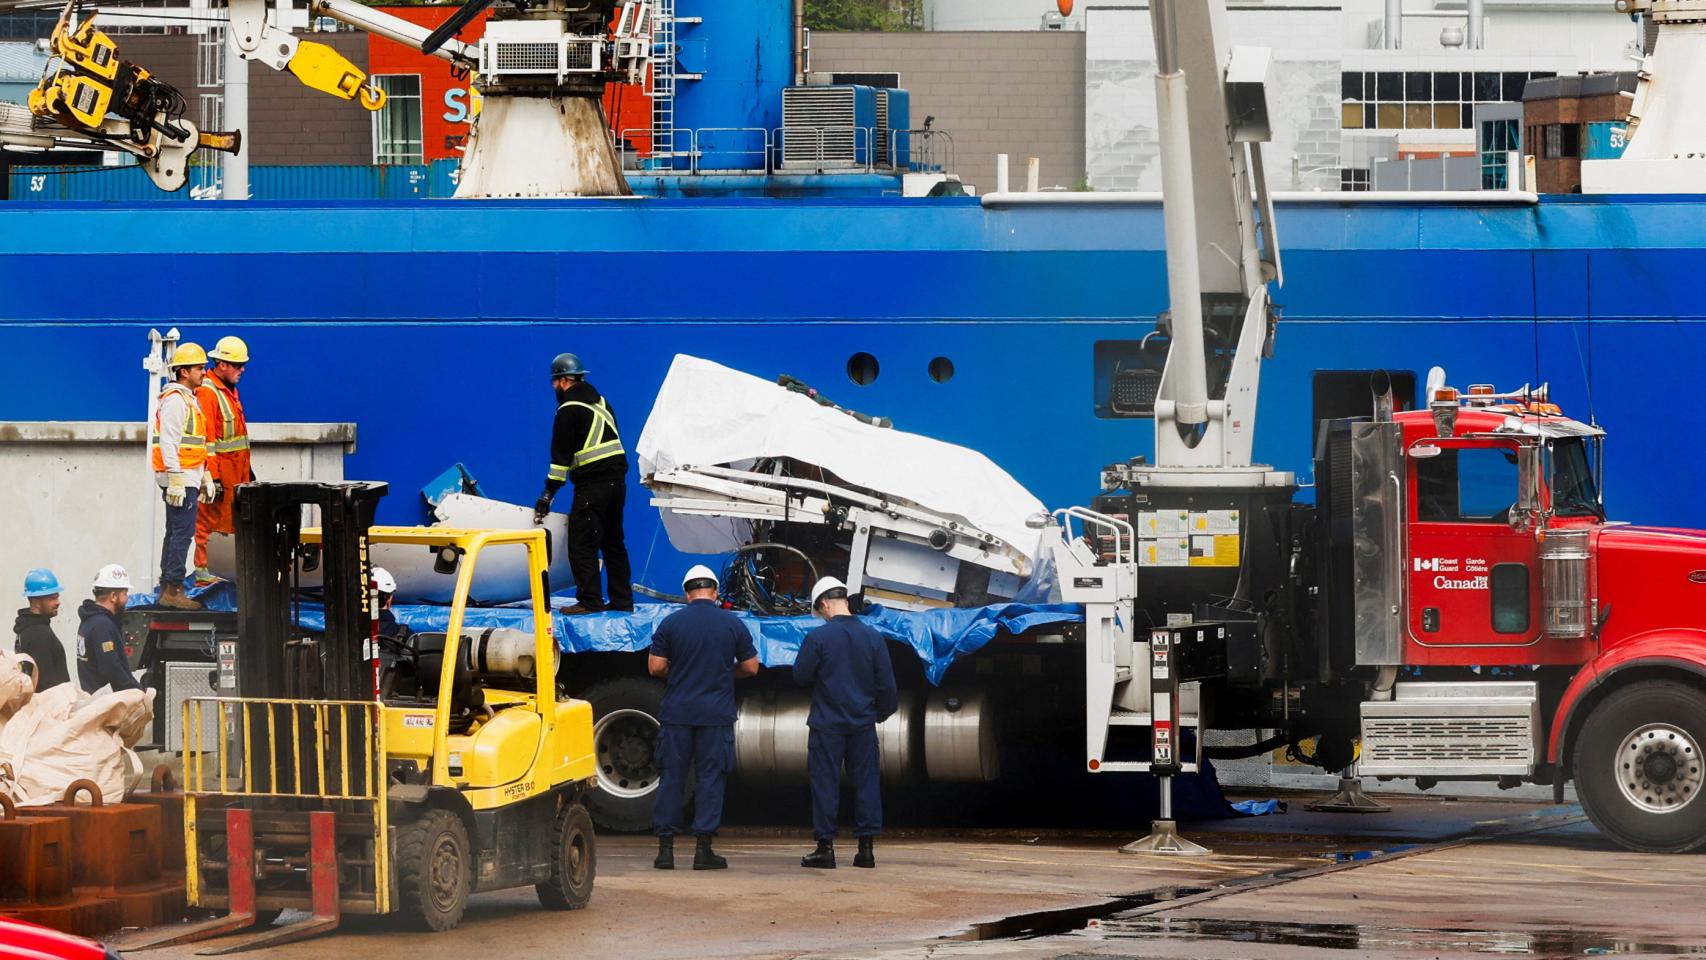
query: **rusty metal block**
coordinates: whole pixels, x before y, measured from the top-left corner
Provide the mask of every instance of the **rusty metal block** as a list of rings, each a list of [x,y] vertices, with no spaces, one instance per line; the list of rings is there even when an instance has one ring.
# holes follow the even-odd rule
[[[52,904],[15,905],[0,905],[0,915],[34,923],[67,933],[94,938],[115,930],[121,925],[117,901],[90,896],[77,896],[66,901]]]
[[[69,787],[63,803],[35,808],[31,812],[70,819],[71,830],[73,886],[109,897],[112,890],[158,883],[162,879],[161,812],[157,806],[124,803],[103,805],[97,785],[87,780],[78,780]],[[75,803],[78,793],[90,794],[91,806]]]
[[[126,927],[150,927],[183,920],[186,914],[185,884],[181,882],[164,881],[137,888],[123,888],[113,892],[120,925]]]
[[[0,913],[12,906],[49,903],[68,899],[72,894],[71,845],[70,821],[65,817],[19,816],[10,798],[0,793]]]
[[[181,879],[185,876],[186,858],[184,810],[184,797],[168,766],[163,764],[156,767],[152,777],[152,789],[146,792],[135,791],[127,799],[128,803],[156,806],[160,811],[161,819],[160,841],[162,870],[166,879]]]

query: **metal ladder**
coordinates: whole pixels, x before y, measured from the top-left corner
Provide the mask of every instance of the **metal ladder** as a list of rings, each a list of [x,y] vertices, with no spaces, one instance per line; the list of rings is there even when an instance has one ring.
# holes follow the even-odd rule
[[[651,102],[651,155],[654,160],[668,160],[677,156],[675,145],[675,97],[677,81],[677,32],[674,0],[655,0],[653,14],[653,51],[649,86],[647,92]]]

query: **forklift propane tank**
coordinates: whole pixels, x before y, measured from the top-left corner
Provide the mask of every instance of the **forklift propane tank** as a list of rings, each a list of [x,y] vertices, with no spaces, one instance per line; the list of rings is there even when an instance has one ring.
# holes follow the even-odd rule
[[[488,628],[475,635],[469,646],[469,657],[476,672],[485,675],[500,675],[530,680],[535,674],[535,638],[531,632],[509,628]],[[561,651],[554,648],[552,669],[554,674],[560,661]]]

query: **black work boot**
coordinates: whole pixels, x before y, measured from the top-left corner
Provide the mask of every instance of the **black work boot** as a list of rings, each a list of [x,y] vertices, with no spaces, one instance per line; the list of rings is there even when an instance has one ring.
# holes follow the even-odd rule
[[[712,848],[712,834],[697,835],[697,844],[693,864],[693,870],[715,870],[726,869],[728,865],[725,858],[715,853]]]
[[[831,869],[836,868],[833,840],[829,839],[819,839],[815,851],[801,859],[801,866],[808,868]]]
[[[875,868],[875,862],[873,849],[874,845],[874,837],[858,837],[858,851],[853,862],[855,867],[862,868]]]
[[[658,837],[658,852],[653,865],[655,869],[664,870],[672,870],[674,866],[674,851],[673,836]]]

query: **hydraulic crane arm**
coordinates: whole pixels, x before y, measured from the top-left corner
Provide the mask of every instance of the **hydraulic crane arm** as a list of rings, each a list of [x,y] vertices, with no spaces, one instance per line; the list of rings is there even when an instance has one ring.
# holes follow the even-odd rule
[[[258,61],[275,70],[290,72],[307,87],[347,100],[355,100],[368,110],[379,110],[385,103],[386,95],[369,81],[367,74],[329,45],[297,37],[269,21],[267,0],[230,0],[230,41],[243,59]],[[310,13],[328,17],[419,50],[431,33],[426,28],[351,0],[311,0]],[[474,66],[478,56],[470,45],[450,40],[433,54],[465,68]]]
[[[121,58],[113,38],[95,27],[95,15],[78,18],[77,0],[67,0],[48,42],[54,55],[37,87],[28,94],[28,112],[0,103],[0,144],[47,148],[62,145],[126,152],[138,158],[148,176],[163,190],[178,190],[186,184],[191,153],[202,148],[234,153],[240,148],[240,133],[201,132],[184,115],[187,105],[182,93],[141,66]]]
[[[1262,172],[1260,144],[1270,137],[1265,91],[1269,52],[1258,47],[1227,47],[1225,0],[1157,0],[1150,6],[1157,53],[1156,95],[1168,271],[1170,348],[1156,403],[1156,464],[1163,467],[1208,468],[1250,466],[1260,359],[1270,353],[1276,314],[1267,294],[1267,283],[1280,277],[1270,201]]]

